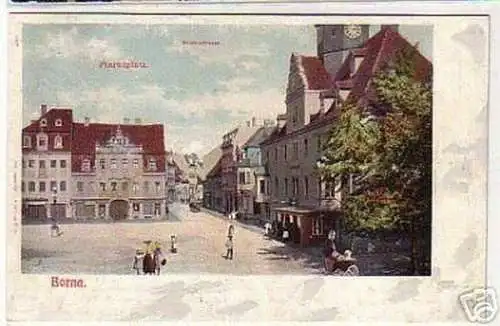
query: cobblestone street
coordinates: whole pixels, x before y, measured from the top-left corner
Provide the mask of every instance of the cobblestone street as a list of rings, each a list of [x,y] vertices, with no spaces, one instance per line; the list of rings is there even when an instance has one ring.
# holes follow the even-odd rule
[[[167,256],[167,264],[161,273],[212,273],[245,274],[316,274],[320,272],[320,260],[277,241],[267,239],[256,231],[241,227],[236,224],[235,233],[235,256],[233,261],[224,259],[225,249],[224,245],[229,222],[204,212],[194,213],[179,205],[173,209],[178,217],[177,221],[141,223],[61,224],[63,236],[54,238],[50,236],[49,225],[24,225],[22,241],[22,269],[23,273],[114,274],[133,274],[132,265],[135,249],[144,247],[142,242],[149,239],[160,241]],[[176,234],[178,241],[178,254],[169,253],[171,234]]]

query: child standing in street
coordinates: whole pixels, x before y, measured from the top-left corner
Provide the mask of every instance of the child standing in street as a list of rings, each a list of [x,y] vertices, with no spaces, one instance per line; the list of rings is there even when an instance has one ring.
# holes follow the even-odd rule
[[[138,249],[137,248],[133,263],[133,269],[136,270],[136,274],[140,276],[141,264],[144,257],[144,253],[142,250]]]
[[[233,258],[233,241],[231,236],[229,236],[226,242],[227,253],[226,254],[225,258],[228,259],[232,260]]]

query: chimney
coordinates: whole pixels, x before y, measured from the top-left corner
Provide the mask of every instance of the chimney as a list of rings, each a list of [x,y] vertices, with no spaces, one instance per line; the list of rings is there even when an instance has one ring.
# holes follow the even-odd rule
[[[249,121],[246,122],[248,128],[249,127],[251,126],[251,122]]]
[[[129,124],[130,122],[130,118],[125,117],[123,120],[124,125],[125,124]]]
[[[286,114],[279,114],[277,117],[277,122],[278,128],[282,128],[285,124],[287,119],[286,116]]]
[[[139,118],[135,118],[134,122],[135,120],[135,124],[141,124],[142,122],[143,121]]]
[[[390,29],[396,32],[398,32],[398,27],[400,26],[396,24],[394,25],[381,25],[381,29]]]
[[[88,127],[90,123],[90,119],[89,117],[85,117],[84,120],[84,126],[87,127]]]
[[[252,117],[251,124],[252,122],[252,127],[255,127],[256,125],[256,118],[254,117]]]
[[[41,114],[42,116],[46,114],[48,110],[47,108],[47,104],[41,104],[40,108],[41,110]]]

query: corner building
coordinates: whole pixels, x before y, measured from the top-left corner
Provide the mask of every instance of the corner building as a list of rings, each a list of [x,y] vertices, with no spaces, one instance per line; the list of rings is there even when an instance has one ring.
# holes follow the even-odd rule
[[[286,97],[286,113],[278,115],[277,120],[278,126],[274,133],[261,144],[268,175],[272,219],[285,225],[297,227],[299,235],[296,241],[302,245],[312,245],[321,243],[325,240],[330,229],[340,230],[342,215],[342,193],[347,189],[337,180],[333,182],[324,182],[315,172],[315,166],[322,156],[322,148],[338,115],[339,109],[345,101],[351,101],[371,112],[378,106],[370,82],[375,74],[386,68],[400,50],[414,47],[397,32],[397,26],[385,25],[373,36],[369,36],[370,26],[366,25],[356,26],[330,25],[332,26],[317,26],[318,40],[318,56],[306,56],[295,54],[291,56]],[[417,67],[417,80],[427,81],[432,74],[432,64],[419,53],[415,58]]]
[[[146,218],[161,218],[167,215],[166,188],[167,184],[163,125],[157,124],[150,125],[138,124],[113,124],[91,123],[87,117],[84,123],[73,122],[71,110],[52,109],[42,115],[40,119],[33,122],[23,130],[23,136],[37,131],[36,138],[45,133],[38,127],[45,119],[48,125],[62,119],[68,126],[67,145],[64,152],[57,152],[53,149],[43,151],[38,147],[23,154],[23,161],[29,160],[23,171],[23,184],[34,182],[40,185],[49,181],[51,185],[59,185],[57,189],[51,187],[52,193],[42,186],[32,191],[32,186],[23,186],[23,203],[26,207],[22,218],[42,218],[47,217],[85,219],[111,219],[116,220]],[[48,155],[52,157],[56,155],[65,155],[68,166],[65,172],[56,164],[56,168],[48,167],[50,180],[41,178],[40,168],[30,168],[29,161],[37,155],[39,160]],[[43,207],[36,210],[30,208],[34,199],[54,211],[54,205],[65,205],[65,210],[56,206],[55,214],[45,214]],[[64,176],[66,180],[57,180]]]

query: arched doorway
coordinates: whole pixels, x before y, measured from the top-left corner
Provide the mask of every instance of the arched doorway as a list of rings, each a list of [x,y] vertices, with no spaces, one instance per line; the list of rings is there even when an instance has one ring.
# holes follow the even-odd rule
[[[129,209],[129,203],[125,200],[113,200],[110,204],[109,208],[109,212],[110,216],[113,220],[122,220],[127,218],[128,217]]]

